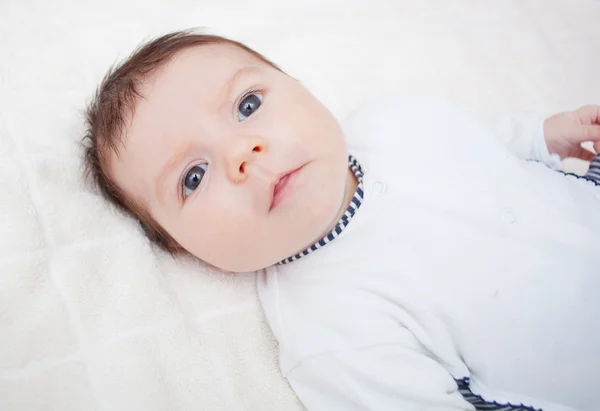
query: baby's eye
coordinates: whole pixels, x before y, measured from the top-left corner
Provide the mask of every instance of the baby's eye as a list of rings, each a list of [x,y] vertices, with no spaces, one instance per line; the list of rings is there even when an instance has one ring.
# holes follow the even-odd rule
[[[238,107],[238,120],[243,121],[253,114],[260,106],[263,98],[262,94],[252,93],[243,98],[240,103]]]
[[[188,171],[182,183],[183,189],[183,197],[185,198],[193,192],[199,186],[204,175],[208,167],[208,164],[200,164],[195,166]]]

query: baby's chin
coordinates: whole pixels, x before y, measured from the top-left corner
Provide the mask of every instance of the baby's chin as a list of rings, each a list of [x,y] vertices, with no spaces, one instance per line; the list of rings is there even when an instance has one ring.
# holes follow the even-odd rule
[[[221,267],[210,265],[209,266],[215,270],[222,273],[227,274],[250,273],[262,270],[277,264],[281,260],[277,260],[270,264],[261,263],[251,264],[246,263],[237,265],[228,265],[225,267]]]
[[[299,247],[295,246],[288,238],[279,238],[274,240],[273,248],[270,248],[271,253],[260,253],[261,249],[263,250],[268,249],[269,245],[264,242],[265,246],[250,252],[251,256],[244,257],[239,253],[232,253],[229,257],[224,259],[221,263],[208,264],[218,271],[225,273],[242,273],[253,272],[268,268],[278,264],[279,262],[300,252],[307,248],[315,242],[311,240]],[[277,247],[277,251],[272,249]],[[288,250],[283,250],[284,247]]]
[[[256,254],[261,250],[256,250],[250,253],[255,255],[252,257],[247,257],[247,253],[237,253],[233,252],[228,255],[221,255],[219,258],[212,261],[198,257],[194,257],[203,263],[208,268],[218,272],[227,274],[242,273],[248,273],[261,270],[267,268],[276,264],[280,261],[288,257],[287,255],[280,258],[274,255],[260,255]]]

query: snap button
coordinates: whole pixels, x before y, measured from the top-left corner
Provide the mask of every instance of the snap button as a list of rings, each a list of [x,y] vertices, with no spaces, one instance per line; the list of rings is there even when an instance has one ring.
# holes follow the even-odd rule
[[[381,195],[385,193],[387,189],[386,184],[381,180],[377,179],[377,180],[372,181],[370,191],[375,194],[377,195]]]
[[[502,214],[502,219],[505,223],[509,224],[513,224],[516,221],[517,217],[514,211],[509,209],[505,209]]]

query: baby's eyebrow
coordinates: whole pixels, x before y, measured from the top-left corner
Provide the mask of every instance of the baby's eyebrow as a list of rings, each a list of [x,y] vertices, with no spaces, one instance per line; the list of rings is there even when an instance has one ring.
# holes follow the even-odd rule
[[[160,168],[156,176],[155,183],[155,194],[159,199],[163,199],[163,197],[166,179],[170,174],[173,168],[183,161],[187,156],[189,152],[189,147],[183,147],[172,154],[169,158]],[[261,69],[256,66],[245,66],[235,72],[224,84],[219,94],[219,101],[224,102],[231,93],[235,85],[244,77],[257,72]]]

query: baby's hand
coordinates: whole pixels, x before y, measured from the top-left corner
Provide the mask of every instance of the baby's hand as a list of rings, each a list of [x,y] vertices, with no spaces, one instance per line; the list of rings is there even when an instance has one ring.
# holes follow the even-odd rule
[[[557,154],[563,159],[569,157],[579,158],[586,161],[590,161],[594,158],[595,154],[582,147],[581,143],[590,141],[594,143],[594,150],[600,154],[600,105],[586,105],[575,111],[559,113],[552,116],[545,120],[543,128],[548,149],[551,154]]]

